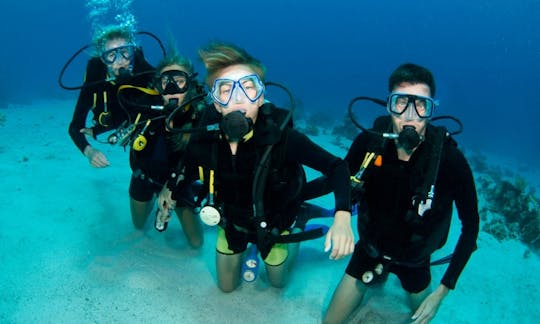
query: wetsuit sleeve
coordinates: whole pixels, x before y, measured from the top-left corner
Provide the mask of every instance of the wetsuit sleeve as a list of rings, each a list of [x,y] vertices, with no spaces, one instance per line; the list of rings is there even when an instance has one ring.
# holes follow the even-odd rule
[[[86,139],[85,135],[80,132],[81,129],[86,127],[86,120],[92,104],[92,97],[91,93],[86,89],[88,88],[83,88],[80,92],[74,111],[72,119],[70,123],[68,131],[71,138],[74,143],[82,153],[89,143]]]
[[[93,102],[93,94],[97,90],[90,84],[103,80],[106,73],[106,68],[99,58],[91,58],[87,63],[84,81],[85,85],[80,91],[71,122],[68,131],[71,138],[74,143],[81,152],[84,152],[85,147],[89,144],[84,134],[80,133],[81,129],[86,127],[86,122],[89,112],[92,108]],[[97,127],[94,127],[94,136],[103,131],[103,130]]]
[[[334,192],[335,200],[335,210],[351,210],[349,175],[347,164],[341,159],[333,155],[313,142],[306,136],[293,129],[291,129],[288,135],[287,144],[287,160],[294,162],[298,162],[322,173],[327,177],[328,188]]]
[[[455,176],[455,203],[461,224],[461,232],[450,263],[441,281],[447,288],[454,289],[458,278],[476,247],[476,242],[479,230],[479,219],[477,195],[473,175],[470,167],[462,153],[458,149],[454,148],[450,158],[453,171]]]

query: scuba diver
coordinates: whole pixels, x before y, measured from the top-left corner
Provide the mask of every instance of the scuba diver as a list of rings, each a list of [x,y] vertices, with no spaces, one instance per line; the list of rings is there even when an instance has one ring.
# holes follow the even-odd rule
[[[97,56],[91,58],[87,64],[84,84],[80,87],[67,87],[62,82],[63,73],[70,62],[80,53],[91,45],[81,48],[66,64],[60,73],[59,84],[66,89],[80,89],[79,96],[68,131],[71,138],[74,143],[89,161],[93,167],[102,168],[110,165],[107,157],[99,150],[91,146],[85,136],[96,138],[96,136],[107,131],[116,129],[125,121],[129,119],[129,112],[122,109],[117,99],[117,92],[120,85],[127,83],[145,87],[150,86],[155,69],[145,60],[141,49],[136,46],[133,33],[128,27],[112,26],[103,30],[93,41]],[[87,115],[92,110],[94,125],[90,127],[86,126]]]
[[[325,244],[325,252],[332,250],[330,259],[339,259],[353,252],[354,238],[351,223],[349,172],[343,160],[332,155],[291,127],[292,112],[279,108],[265,100],[265,69],[262,63],[240,48],[232,44],[212,43],[198,52],[207,70],[206,84],[211,90],[212,103],[201,125],[207,125],[208,129],[217,124],[219,131],[194,133],[183,161],[182,169],[174,173],[159,197],[159,205],[165,214],[168,208],[174,206],[183,187],[194,179],[202,181],[205,194],[200,216],[204,223],[218,226],[216,249],[217,286],[224,292],[232,292],[240,285],[242,259],[250,243],[256,246],[265,265],[270,285],[281,288],[285,286],[301,240],[309,239],[310,231],[294,228],[296,210],[300,204],[299,197],[305,180],[302,165],[306,165],[327,175],[335,195],[335,210],[334,221],[327,233]]]
[[[398,67],[389,78],[389,95],[386,102],[366,97],[360,97],[386,106],[389,116],[378,117],[372,129],[366,129],[356,137],[345,158],[348,163],[351,174],[352,198],[357,203],[359,240],[343,276],[334,293],[324,317],[324,323],[344,323],[360,305],[368,288],[379,287],[391,272],[396,275],[409,298],[413,323],[427,323],[433,319],[443,299],[456,285],[458,278],[475,249],[479,228],[479,220],[476,189],[470,166],[445,127],[429,124],[438,102],[433,99],[435,92],[435,83],[432,73],[424,67],[408,63]],[[462,227],[458,242],[452,254],[441,262],[450,262],[438,286],[433,292],[430,288],[431,276],[430,265],[442,263],[431,261],[431,254],[446,243],[455,202]],[[305,199],[313,198],[314,186],[324,187],[324,181],[318,179],[307,185],[312,196]],[[321,194],[328,190],[322,189]]]
[[[109,136],[109,142],[130,146],[130,163],[132,174],[129,188],[130,206],[133,224],[138,229],[143,229],[154,206],[154,199],[165,184],[174,166],[170,162],[182,159],[191,134],[179,134],[168,132],[167,128],[192,128],[196,126],[204,105],[203,99],[206,95],[202,86],[198,84],[192,63],[178,53],[175,49],[171,49],[165,58],[158,64],[153,84],[154,90],[130,85],[121,85],[118,93],[119,103],[130,106],[130,112],[136,115],[133,123],[125,125]],[[195,249],[203,245],[203,233],[201,224],[193,209],[195,205],[195,192],[187,185],[175,207],[175,210],[189,245]],[[159,231],[165,231],[169,221],[169,214],[160,213],[158,208],[153,226]]]

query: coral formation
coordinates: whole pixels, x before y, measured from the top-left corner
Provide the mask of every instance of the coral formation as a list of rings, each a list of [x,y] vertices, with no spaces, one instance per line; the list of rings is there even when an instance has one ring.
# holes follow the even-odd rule
[[[332,131],[332,135],[338,136],[342,136],[352,141],[353,140],[355,139],[359,132],[359,130],[350,120],[349,116],[347,114],[344,118],[343,122],[340,124],[335,126]]]
[[[478,194],[483,197],[486,205],[480,207],[480,212],[483,222],[483,230],[491,234],[500,240],[517,238],[537,251],[540,251],[540,211],[538,199],[535,195],[535,191],[527,182],[523,177],[514,175],[513,179],[509,179],[500,168],[492,168],[487,163],[485,157],[476,155],[469,158],[477,177]]]

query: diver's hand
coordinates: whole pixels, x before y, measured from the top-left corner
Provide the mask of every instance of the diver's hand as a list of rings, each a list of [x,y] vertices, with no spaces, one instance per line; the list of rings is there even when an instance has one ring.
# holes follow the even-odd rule
[[[335,260],[339,259],[352,253],[354,249],[354,236],[351,225],[351,213],[348,211],[336,211],[334,218],[334,221],[326,236],[325,245],[325,252],[332,250],[329,258]]]
[[[94,136],[93,132],[93,128],[82,128],[81,130],[80,128],[80,133],[85,134],[83,135],[89,136],[93,138]]]
[[[92,166],[98,168],[103,168],[109,166],[110,164],[108,160],[104,154],[100,151],[96,149],[89,145],[88,144],[85,148],[83,153],[87,158]]]
[[[165,185],[162,189],[158,197],[158,207],[160,211],[163,215],[169,215],[170,211],[171,210],[176,208],[176,201],[172,199],[172,191],[168,188],[166,184]]]
[[[426,298],[421,304],[412,317],[413,324],[421,324],[428,323],[434,318],[443,299],[448,293],[449,289],[441,283],[438,288],[433,292],[429,295]]]

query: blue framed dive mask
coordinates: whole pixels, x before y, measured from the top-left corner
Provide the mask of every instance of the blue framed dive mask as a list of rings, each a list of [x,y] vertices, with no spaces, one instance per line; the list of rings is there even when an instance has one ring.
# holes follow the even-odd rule
[[[211,93],[213,99],[222,106],[226,107],[234,96],[238,96],[240,91],[251,103],[256,102],[264,92],[265,87],[257,74],[252,74],[243,77],[237,80],[222,78],[217,79],[214,81]]]

